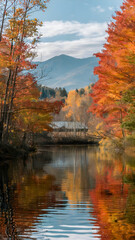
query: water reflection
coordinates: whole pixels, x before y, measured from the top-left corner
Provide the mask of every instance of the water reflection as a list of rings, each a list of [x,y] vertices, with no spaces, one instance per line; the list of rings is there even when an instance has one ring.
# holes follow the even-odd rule
[[[68,147],[47,147],[39,150],[37,154],[33,154],[27,159],[16,159],[12,162],[7,163],[1,166],[0,171],[0,239],[16,239],[20,240],[25,239],[46,239],[50,240],[55,239],[79,239],[84,240],[91,239],[95,240],[104,239],[110,240],[135,239],[135,159],[122,155],[112,155],[96,147],[80,146]]]

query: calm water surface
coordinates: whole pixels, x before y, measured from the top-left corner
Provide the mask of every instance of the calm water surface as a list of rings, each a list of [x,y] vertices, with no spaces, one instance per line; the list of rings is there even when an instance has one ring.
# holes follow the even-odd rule
[[[28,159],[15,159],[0,166],[0,239],[16,239],[20,240],[25,239],[50,240],[54,240],[58,239],[63,240],[97,240],[101,239],[112,240],[116,239],[119,240],[127,239],[131,240],[135,239],[135,158],[122,154],[113,154],[97,147],[87,146],[68,146],[58,147],[45,147],[39,150],[36,154],[32,154]]]

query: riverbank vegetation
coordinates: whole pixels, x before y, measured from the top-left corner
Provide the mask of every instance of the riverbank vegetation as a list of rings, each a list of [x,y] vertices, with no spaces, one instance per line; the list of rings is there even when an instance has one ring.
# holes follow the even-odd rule
[[[36,0],[32,1],[28,0],[23,1],[13,0],[14,1],[7,0],[1,2],[1,14],[0,37],[0,145],[7,144],[16,145],[25,146],[26,134],[31,135],[36,132],[40,132],[44,130],[51,130],[49,125],[52,119],[52,113],[59,111],[61,104],[60,102],[56,101],[52,103],[45,100],[39,101],[40,94],[36,80],[33,75],[27,72],[37,66],[31,62],[35,55],[35,50],[36,44],[39,38],[38,27],[42,25],[36,18],[32,18],[32,12],[39,10],[44,12],[46,9],[46,5],[48,1]]]
[[[101,53],[95,55],[100,59],[99,66],[95,68],[95,74],[98,74],[99,79],[93,87],[91,95],[93,99],[93,103],[90,108],[91,112],[102,119],[102,131],[110,138],[121,141],[124,145],[126,138],[128,141],[129,137],[134,143],[135,131],[135,2],[132,0],[126,0],[121,7],[121,10],[116,12],[116,16],[113,16],[113,21],[109,24],[107,32],[108,36],[107,40]]]

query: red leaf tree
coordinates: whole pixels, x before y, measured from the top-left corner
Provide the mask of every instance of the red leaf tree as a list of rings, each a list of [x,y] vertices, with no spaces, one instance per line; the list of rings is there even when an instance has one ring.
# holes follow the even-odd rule
[[[108,36],[107,41],[101,53],[94,54],[100,59],[99,63],[99,67],[95,67],[94,73],[98,75],[99,79],[93,88],[93,91],[91,95],[93,99],[93,103],[90,109],[93,113],[102,118],[106,125],[106,129],[110,135],[114,135],[121,138],[125,138],[125,130],[121,127],[123,120],[127,113],[127,106],[122,100],[123,95],[126,91],[130,89],[135,88],[135,42],[135,0],[126,0],[121,7],[121,10],[116,12],[116,16],[113,16],[113,21],[109,24],[107,32]]]

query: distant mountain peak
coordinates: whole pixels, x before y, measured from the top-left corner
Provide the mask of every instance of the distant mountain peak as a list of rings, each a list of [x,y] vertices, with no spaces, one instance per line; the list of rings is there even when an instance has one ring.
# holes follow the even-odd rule
[[[96,57],[92,57],[81,59],[70,56],[63,54],[60,55],[56,56],[46,61],[37,63],[38,65],[36,69],[31,71],[37,78],[37,82],[42,85],[45,86],[53,88],[58,87],[64,87],[68,91],[78,88],[82,88],[90,84],[90,83],[94,83],[97,79],[97,75],[95,77],[93,73],[94,67],[98,65],[98,60]]]
[[[56,56],[58,57],[71,58],[73,57],[68,55],[62,54]]]

